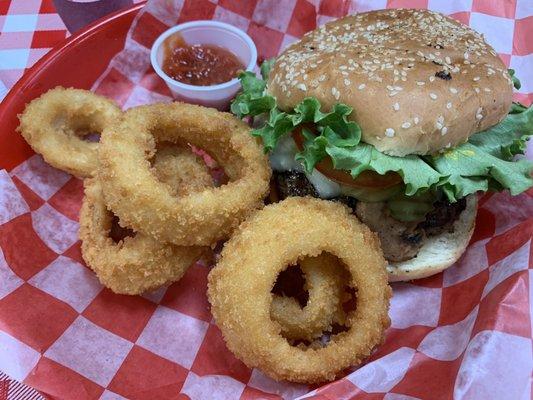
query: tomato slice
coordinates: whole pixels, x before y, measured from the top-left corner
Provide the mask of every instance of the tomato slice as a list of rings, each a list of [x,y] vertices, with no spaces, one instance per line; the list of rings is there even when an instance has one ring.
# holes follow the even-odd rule
[[[333,168],[331,157],[327,157],[315,165],[315,168],[324,175],[332,180],[344,185],[358,188],[377,189],[383,189],[392,187],[401,184],[403,181],[400,175],[395,172],[388,172],[384,175],[381,175],[374,171],[366,170],[354,178],[346,171]],[[298,148],[303,150],[304,142],[304,138],[301,132],[301,127],[292,134]]]

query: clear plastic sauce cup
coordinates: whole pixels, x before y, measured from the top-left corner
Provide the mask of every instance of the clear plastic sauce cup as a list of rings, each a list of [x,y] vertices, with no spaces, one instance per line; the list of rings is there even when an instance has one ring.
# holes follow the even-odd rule
[[[220,110],[228,110],[230,101],[234,98],[240,87],[239,79],[235,78],[227,82],[209,86],[196,86],[177,81],[169,76],[162,70],[163,60],[165,53],[165,40],[178,32],[185,42],[190,45],[198,44],[219,46],[228,50],[236,56],[242,63],[247,71],[253,71],[257,61],[257,50],[253,41],[245,32],[231,25],[222,22],[205,20],[207,21],[194,21],[178,25],[169,29],[159,36],[152,46],[151,53],[151,64],[155,71],[165,82],[176,99],[182,101],[216,108]]]

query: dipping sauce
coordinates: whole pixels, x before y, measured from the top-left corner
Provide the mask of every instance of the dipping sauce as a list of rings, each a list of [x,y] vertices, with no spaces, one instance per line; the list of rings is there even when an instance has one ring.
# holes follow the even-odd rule
[[[237,76],[238,72],[244,70],[245,66],[236,56],[226,49],[215,45],[204,45],[200,44],[192,45],[187,44],[178,33],[169,37],[165,42],[165,49],[162,68],[165,73],[173,79],[180,82],[192,85],[201,86],[209,86],[224,83],[229,81]]]

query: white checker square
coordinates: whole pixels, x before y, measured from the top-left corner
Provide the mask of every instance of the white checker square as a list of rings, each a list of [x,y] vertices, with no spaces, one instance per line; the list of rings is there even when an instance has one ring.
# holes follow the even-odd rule
[[[298,39],[298,38],[288,34],[285,34],[282,41],[281,46],[280,46],[282,51],[283,50],[289,46],[291,44],[299,40]]]
[[[0,249],[0,299],[6,296],[15,290],[22,285],[24,281],[17,276],[11,269],[8,265],[6,261],[1,248]]]
[[[50,348],[46,351],[45,356],[73,370],[104,387],[108,385],[134,344],[96,325],[82,316],[78,317],[72,324]]]
[[[126,50],[117,54],[113,59],[111,65],[118,70],[121,74],[125,76],[132,82],[138,84],[144,76],[147,71],[151,68],[150,57],[150,50],[134,41],[130,39]],[[97,87],[99,80],[93,85],[93,88]],[[103,79],[107,74],[102,74],[100,79]]]
[[[54,168],[45,162],[41,156],[36,154],[19,165],[11,171],[11,176],[16,176],[23,182],[33,191],[41,197],[42,199],[47,200],[53,196],[58,190],[66,184],[71,177],[70,175],[60,170]]]
[[[318,15],[317,22],[317,26],[321,26],[327,23],[336,19],[335,17],[326,15]]]
[[[437,326],[439,318],[442,294],[441,288],[432,288],[422,287],[403,282],[392,284],[393,294],[391,301],[389,314],[391,318],[391,325],[392,327],[401,329],[417,325],[435,327]],[[422,303],[425,306],[421,307]]]
[[[5,170],[0,170],[0,225],[5,223],[17,217],[30,211],[30,210],[26,202],[21,195],[11,178]]]
[[[215,10],[213,19],[219,21],[227,23],[232,25],[246,32],[249,26],[249,19],[248,19],[221,6],[217,6]]]
[[[522,19],[531,16],[533,16],[533,1],[529,0],[516,0],[516,6],[515,19]]]
[[[283,2],[283,6],[280,5],[278,0],[259,0],[255,8],[252,19],[255,22],[260,25],[264,25],[272,29],[282,32],[286,32],[297,0],[287,0]]]
[[[387,8],[387,0],[351,0],[348,14],[362,13],[368,11]]]
[[[533,93],[533,53],[525,56],[517,56],[515,55],[511,56],[510,64],[510,68],[514,69],[521,82],[521,88],[518,92],[525,93]]]
[[[485,39],[498,53],[511,54],[512,50],[514,30],[514,20],[475,12],[472,12],[470,16],[470,27],[484,35]]]
[[[32,212],[32,226],[37,234],[49,248],[59,254],[61,254],[73,245],[78,239],[78,232],[79,224],[65,216],[47,203],[45,203],[38,209]]]
[[[488,264],[486,248],[485,246],[489,239],[478,241],[473,244],[474,245],[469,246],[461,258],[452,266],[444,271],[443,276],[443,287],[449,287],[464,281],[476,275],[480,272],[488,268]]]
[[[91,271],[75,261],[67,257],[60,256],[52,262],[52,263],[30,279],[29,283],[58,299],[67,303],[79,313],[85,309],[102,289],[101,285],[96,277]]]
[[[453,324],[438,327],[427,334],[420,344],[418,350],[422,352],[426,355],[434,359],[444,361],[451,361],[457,359],[465,350],[469,342],[471,334],[478,312],[477,305],[463,320]]]
[[[6,85],[0,80],[0,101],[7,95],[8,89]]]
[[[428,9],[442,13],[448,15],[455,13],[462,12],[470,12],[472,8],[472,0],[444,0],[446,1],[438,0],[429,0],[428,5]]]
[[[247,386],[260,390],[266,393],[276,394],[284,399],[295,399],[308,393],[309,390],[307,386],[300,384],[285,382],[278,382],[267,376],[257,369],[254,368]]]
[[[228,376],[220,375],[213,375],[199,376],[190,371],[180,392],[187,395],[192,400],[199,400],[210,399],[214,400],[239,399],[246,385]]]
[[[157,304],[159,304],[161,300],[165,294],[169,286],[165,286],[158,289],[151,291],[143,293],[142,296],[143,297]]]
[[[136,343],[140,346],[158,355],[176,363],[188,369],[190,369],[205,335],[208,327],[208,323],[191,317],[163,306],[159,306],[150,319]]]
[[[518,272],[528,270],[530,246],[531,241],[529,241],[520,248],[510,255],[489,267],[489,279],[484,288],[482,299],[495,287],[506,279]]]
[[[100,400],[127,400],[126,398],[115,393],[106,389],[102,394],[99,399]]]
[[[407,347],[402,347],[393,352],[382,357],[360,368],[356,371],[347,376],[347,379],[361,389],[368,393],[381,393],[388,392],[402,380],[406,373],[416,352],[415,350]]]
[[[470,342],[463,357],[455,383],[453,398],[458,399],[483,400],[488,399],[530,399],[531,393],[531,372],[533,368],[532,347],[532,338],[526,338],[497,331],[481,331]]]
[[[383,398],[383,400],[422,400],[419,398],[407,395],[401,394],[391,393],[387,393]]]
[[[141,105],[146,104],[157,102],[166,103],[170,102],[172,99],[168,97],[155,92],[150,91],[141,86],[135,86],[123,106],[124,110]]]
[[[522,222],[527,220],[530,216],[530,212],[533,208],[533,198],[526,193],[515,196],[511,196],[509,192],[502,192],[492,196],[484,205],[484,208],[489,209],[494,216],[496,224],[495,235],[500,235]],[[527,143],[531,145],[531,141]]]
[[[27,345],[21,342],[15,338],[0,330],[0,372],[4,372],[12,378],[18,381],[23,381],[38,362],[40,356],[39,352]]]
[[[143,11],[148,12],[153,15],[157,19],[170,27],[176,25],[176,16],[180,15],[184,2],[184,0],[175,0],[171,1],[158,1],[154,2],[148,1]]]
[[[37,22],[38,18],[38,14],[7,14],[5,18],[4,24],[2,30],[4,32],[32,32],[36,30]]]

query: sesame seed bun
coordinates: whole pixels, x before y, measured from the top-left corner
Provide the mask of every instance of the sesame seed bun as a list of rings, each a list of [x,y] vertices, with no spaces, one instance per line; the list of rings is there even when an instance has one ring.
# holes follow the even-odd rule
[[[290,110],[306,97],[316,97],[327,110],[337,103],[345,103],[354,109],[349,118],[359,123],[362,130],[362,140],[376,147],[379,151],[396,156],[431,154],[464,142],[474,133],[484,130],[498,123],[506,116],[512,101],[512,82],[504,64],[480,34],[452,19],[435,12],[424,10],[399,9],[376,11],[349,16],[329,23],[307,34],[298,42],[291,45],[278,57],[270,74],[268,91],[275,96],[281,109]]]
[[[453,228],[453,232],[445,232],[438,235],[427,238],[418,253],[416,257],[406,261],[395,263],[390,263],[387,267],[389,282],[402,281],[406,281],[423,278],[439,273],[454,264],[461,256],[464,252],[472,236],[475,226],[475,221],[477,213],[477,199],[475,195],[471,195],[466,198],[466,207],[454,223]]]

